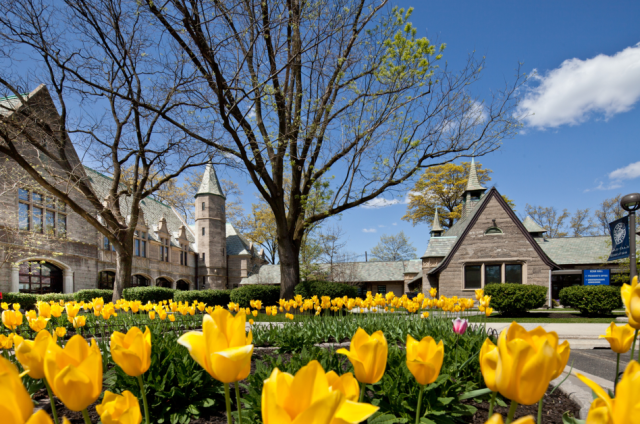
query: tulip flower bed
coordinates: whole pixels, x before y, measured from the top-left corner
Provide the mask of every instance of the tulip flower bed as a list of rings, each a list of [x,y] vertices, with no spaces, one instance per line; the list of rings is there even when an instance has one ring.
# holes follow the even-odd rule
[[[315,312],[313,317],[285,324],[246,324],[263,309],[261,302],[252,300],[249,311],[233,303],[225,307],[200,304],[119,302],[115,305],[96,299],[89,303],[38,303],[38,313],[27,312],[27,331],[19,305],[3,305],[2,322],[10,334],[1,334],[0,381],[0,417],[9,424],[65,424],[69,418],[86,423],[118,424],[211,422],[280,424],[417,423],[440,424],[476,421],[477,402],[488,403],[488,424],[503,424],[503,414],[493,414],[498,406],[508,406],[505,423],[534,424],[532,416],[514,421],[519,405],[529,405],[537,414],[537,424],[543,424],[543,405],[550,381],[562,375],[571,351],[567,342],[560,343],[557,334],[539,327],[529,332],[514,322],[498,336],[487,333],[485,325],[469,326],[468,320],[448,316],[463,314],[476,304],[474,300],[435,298],[431,299],[390,298],[370,295],[365,299],[299,298],[264,308],[267,317],[286,311],[289,321],[294,310]],[[615,399],[588,379],[579,377],[597,395],[589,414],[589,423],[625,423],[637,418],[640,387],[640,364],[632,360],[617,384]],[[636,281],[621,290],[630,325],[620,328],[613,324],[604,336],[617,351],[634,350],[640,319],[640,287]],[[41,399],[45,392],[52,401],[35,414],[31,395]],[[490,315],[489,299],[478,291],[479,309]],[[66,320],[77,333],[69,338],[65,327],[52,327]],[[361,311],[387,309],[390,313],[344,313],[357,307]],[[349,340],[344,346],[315,346],[322,342],[338,342]],[[109,327],[109,323],[126,327],[121,333]],[[565,423],[577,423],[573,417],[562,417]]]

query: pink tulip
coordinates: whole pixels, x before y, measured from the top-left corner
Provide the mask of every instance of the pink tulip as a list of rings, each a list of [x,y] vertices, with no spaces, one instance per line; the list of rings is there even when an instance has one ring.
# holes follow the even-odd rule
[[[463,335],[464,335],[467,329],[469,322],[465,319],[460,319],[459,317],[454,320],[453,321],[453,330],[456,334]]]

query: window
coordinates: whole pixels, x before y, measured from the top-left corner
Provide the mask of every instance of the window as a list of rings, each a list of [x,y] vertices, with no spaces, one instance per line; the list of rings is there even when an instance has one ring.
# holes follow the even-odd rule
[[[205,209],[205,202],[202,202],[202,206],[201,207],[204,212]]]
[[[481,275],[481,271],[482,265],[466,265],[464,271],[465,271],[464,280],[464,289],[478,289],[482,287]]]
[[[180,258],[180,264],[186,266],[188,265],[188,245],[185,245],[181,244],[180,247],[181,247]]]
[[[490,227],[485,231],[485,235],[502,234],[503,234],[503,232],[500,228],[496,227]]]
[[[135,231],[134,236],[134,255],[138,257],[146,257],[147,233],[140,231]]]
[[[170,243],[169,245],[169,240],[165,238],[161,238],[160,255],[160,261],[169,262],[169,249]]]
[[[22,188],[18,190],[19,207],[18,214],[18,226],[20,230],[32,231],[38,233],[44,233],[51,236],[65,237],[67,233],[67,226],[66,215],[61,213],[66,211],[66,205],[58,201],[51,197],[46,197],[39,193],[31,191]]]
[[[19,292],[24,293],[42,294],[51,293],[58,293],[62,292],[62,280],[63,274],[61,269],[49,263],[41,263],[37,262],[27,263],[29,262],[20,264],[19,271]]]
[[[133,287],[148,286],[150,285],[149,281],[150,280],[145,277],[141,275],[134,275],[132,276],[131,285]]]
[[[111,271],[103,271],[99,273],[99,284],[98,282],[99,289],[108,290],[113,290],[114,286],[115,277],[115,273]]]
[[[377,286],[377,293],[381,294],[383,295],[387,293],[387,289],[386,285],[381,285]]]
[[[104,237],[103,240],[103,248],[104,250],[108,250],[111,249],[111,251],[115,251],[115,250],[114,246],[110,243],[107,237]]]
[[[30,228],[30,204],[20,203],[19,206],[19,229],[22,230],[27,230],[27,232]]]
[[[495,283],[500,284],[502,281],[502,265],[485,265],[485,286],[488,284],[493,284]]]
[[[513,283],[522,284],[522,264],[506,264],[505,267],[505,282],[509,283]]]
[[[206,228],[202,227],[202,234],[204,237],[205,233],[205,229]]]
[[[206,260],[205,259],[205,254],[203,251],[202,256],[202,261]]]

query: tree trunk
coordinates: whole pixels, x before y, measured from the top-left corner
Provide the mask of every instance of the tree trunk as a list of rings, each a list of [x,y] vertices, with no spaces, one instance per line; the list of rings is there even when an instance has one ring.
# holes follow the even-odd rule
[[[278,251],[280,264],[281,284],[280,297],[284,299],[292,299],[294,296],[294,288],[300,281],[300,264],[299,259],[300,243],[287,238],[285,239],[280,239],[278,245]]]
[[[116,276],[115,280],[112,300],[114,303],[118,300],[122,298],[124,288],[130,287],[131,283],[132,265],[133,259],[129,252],[124,253],[116,252],[117,255],[116,260]]]

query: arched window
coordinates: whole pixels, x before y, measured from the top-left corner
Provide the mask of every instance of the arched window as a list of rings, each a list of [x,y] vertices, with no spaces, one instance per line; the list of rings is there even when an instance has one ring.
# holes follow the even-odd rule
[[[189,284],[187,281],[183,280],[178,280],[176,283],[176,289],[179,290],[185,291],[189,290]]]
[[[42,294],[51,293],[62,293],[63,281],[63,274],[62,270],[54,265],[47,262],[27,262],[21,264],[19,268],[19,291],[22,293]]]
[[[114,289],[115,273],[111,271],[101,271],[99,274],[99,278],[98,285],[99,289],[112,290]]]
[[[132,278],[131,283],[131,287],[147,286],[151,285],[149,279],[142,275],[133,275]]]
[[[485,231],[485,235],[503,234],[503,232],[500,228],[496,227],[490,227]]]
[[[168,279],[164,278],[161,277],[156,280],[156,286],[159,287],[171,288],[171,283]]]

